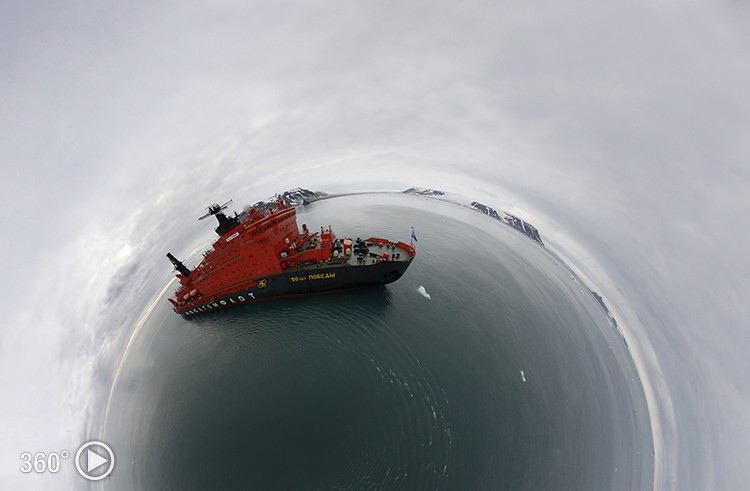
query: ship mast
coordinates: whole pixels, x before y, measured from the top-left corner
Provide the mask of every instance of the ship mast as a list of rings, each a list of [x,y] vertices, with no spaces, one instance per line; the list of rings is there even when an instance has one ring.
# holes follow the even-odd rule
[[[213,215],[218,219],[219,225],[215,230],[219,237],[240,224],[239,219],[235,213],[234,217],[229,217],[224,214],[223,211],[228,205],[232,203],[232,199],[221,205],[215,203],[207,207],[207,213],[197,219],[202,220]]]

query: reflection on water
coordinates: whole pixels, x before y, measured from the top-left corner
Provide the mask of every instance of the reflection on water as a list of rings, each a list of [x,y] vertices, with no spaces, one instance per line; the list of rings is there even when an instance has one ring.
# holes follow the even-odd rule
[[[384,287],[259,303],[186,321],[172,313],[166,300],[152,313],[127,358],[113,395],[105,437],[118,454],[120,464],[104,487],[115,489],[205,488],[296,489],[648,489],[653,477],[652,446],[645,400],[626,348],[593,298],[541,247],[516,232],[473,212],[447,204],[405,197],[354,196],[320,202],[300,210],[300,221],[312,226],[331,223],[338,235],[381,235],[408,240],[411,225],[419,231],[418,256],[403,279]]]

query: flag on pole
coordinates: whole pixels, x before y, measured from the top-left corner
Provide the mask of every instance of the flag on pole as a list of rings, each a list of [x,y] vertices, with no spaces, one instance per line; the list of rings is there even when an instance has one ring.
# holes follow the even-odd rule
[[[413,227],[412,229],[412,233],[411,237],[414,242],[418,242],[418,240],[416,236]]]

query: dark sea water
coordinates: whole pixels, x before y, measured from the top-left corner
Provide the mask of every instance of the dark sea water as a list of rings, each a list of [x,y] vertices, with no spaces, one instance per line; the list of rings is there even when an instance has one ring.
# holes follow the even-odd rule
[[[338,236],[380,236],[407,241],[414,225],[419,240],[417,257],[403,278],[389,286],[254,304],[188,321],[172,313],[166,298],[158,304],[134,338],[114,387],[104,434],[118,460],[110,479],[102,482],[105,489],[425,489],[631,490],[650,489],[653,477],[652,441],[645,399],[627,348],[592,296],[545,249],[509,227],[473,211],[436,200],[406,196],[366,195],[329,199],[298,209],[298,222],[314,229],[331,224]],[[428,299],[417,290],[421,286],[432,298]]]

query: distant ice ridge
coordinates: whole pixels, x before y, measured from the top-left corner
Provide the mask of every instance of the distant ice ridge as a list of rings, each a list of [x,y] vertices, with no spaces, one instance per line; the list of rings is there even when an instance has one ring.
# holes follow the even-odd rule
[[[252,207],[259,211],[267,213],[276,206],[276,199],[280,198],[289,205],[296,206],[306,205],[313,202],[331,196],[326,193],[297,187],[261,201],[256,202],[254,205],[248,205],[244,208],[247,210]]]
[[[425,188],[412,187],[408,189],[401,192],[404,194],[408,194],[420,196],[442,196],[446,194],[443,191]]]
[[[528,223],[519,218],[504,212],[499,212],[493,208],[473,200],[470,206],[473,209],[489,216],[515,228],[543,246],[544,245],[537,229]]]
[[[420,285],[418,288],[418,292],[423,296],[428,299],[431,299],[431,295],[428,293],[424,287]]]

